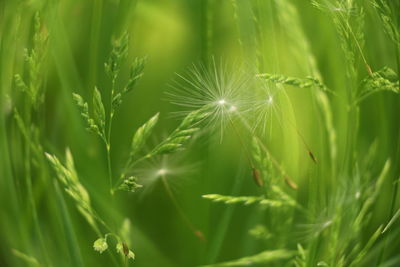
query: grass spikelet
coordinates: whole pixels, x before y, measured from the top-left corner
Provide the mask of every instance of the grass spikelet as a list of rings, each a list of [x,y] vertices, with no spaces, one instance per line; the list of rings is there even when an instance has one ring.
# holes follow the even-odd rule
[[[100,131],[104,132],[105,130],[105,121],[106,119],[105,114],[105,110],[103,104],[101,95],[97,87],[94,88],[93,99],[93,108],[94,118],[96,122],[100,129]]]
[[[387,91],[396,93],[400,93],[399,81],[396,73],[392,69],[385,67],[380,70],[365,78],[361,83],[361,87],[362,89],[357,97],[356,104],[358,104],[371,95],[378,92]]]
[[[249,230],[249,234],[254,237],[261,240],[267,240],[271,238],[272,236],[272,234],[270,232],[264,225],[259,224]]]
[[[103,139],[105,138],[104,133],[104,132],[100,130],[99,126],[96,123],[94,119],[90,116],[89,111],[89,107],[88,105],[79,94],[73,93],[73,99],[75,100],[76,104],[79,108],[81,113],[80,113],[83,119],[84,119],[87,126],[87,130],[96,134],[102,138]]]
[[[252,196],[230,196],[215,194],[208,194],[202,196],[203,198],[208,199],[214,202],[221,202],[227,204],[233,204],[240,203],[238,204],[248,205],[256,203],[263,206],[276,207],[281,207],[286,205],[291,205],[290,203],[286,203],[282,201],[267,199],[261,196],[262,197]]]
[[[282,190],[279,186],[275,185],[274,184],[271,188],[273,192],[273,194],[275,194],[277,198],[281,200],[282,202],[287,203],[287,205],[300,208],[300,206],[295,199],[294,199],[289,195]],[[292,182],[288,182],[292,185],[289,186],[291,187],[296,190],[297,190],[298,186]]]
[[[122,182],[122,183],[118,188],[118,190],[120,190],[134,193],[137,189],[144,187],[140,184],[138,184],[138,178],[136,177],[130,176],[132,177],[125,178]]]
[[[66,163],[67,164],[63,165],[56,156],[46,153],[45,154],[50,164],[54,170],[56,174],[58,179],[64,186],[66,191],[74,201],[77,208],[91,226],[98,232],[98,228],[96,223],[96,219],[95,213],[91,206],[89,195],[84,187],[79,181],[73,162],[72,156],[69,150],[67,148],[66,153]]]
[[[108,61],[104,64],[106,72],[110,79],[115,83],[116,80],[120,71],[122,63],[126,58],[128,54],[128,44],[129,36],[127,32],[124,32],[120,37],[112,41],[112,50],[109,56]]]
[[[108,249],[108,245],[106,239],[104,238],[100,238],[98,239],[93,243],[93,247],[95,251],[99,252],[100,254],[104,252],[104,251]]]
[[[144,68],[146,64],[147,60],[146,57],[139,57],[135,58],[130,68],[130,74],[128,82],[123,91],[124,94],[126,94],[130,92],[135,86],[137,82],[143,75]]]
[[[207,117],[209,113],[201,109],[200,110],[194,111],[190,113],[185,117],[181,123],[163,142],[158,145],[150,152],[144,157],[151,158],[157,155],[168,154],[173,153],[183,148],[183,146],[194,134],[199,128],[195,127]]]
[[[341,46],[348,64],[346,65],[347,69],[347,75],[349,79],[353,79],[357,77],[356,58],[357,53],[361,58],[365,66],[367,73],[371,76],[372,71],[363,52],[364,38],[363,25],[364,27],[364,11],[362,7],[358,5],[356,1],[336,1],[332,4],[329,0],[313,0],[312,3],[315,7],[327,13],[331,18],[335,26],[341,40]]]
[[[130,156],[129,155],[131,161],[135,155],[143,148],[147,139],[152,132],[154,128],[157,123],[159,117],[159,113],[157,113],[144,124],[139,128],[137,130],[132,138]]]
[[[27,94],[30,101],[34,108],[37,109],[39,105],[43,103],[44,100],[43,75],[40,74],[43,70],[43,66],[46,60],[47,52],[48,40],[48,36],[47,32],[41,22],[39,13],[36,13],[34,17],[34,28],[33,45],[31,49],[25,49],[25,59],[27,66],[28,74],[27,72],[26,83],[20,74],[17,74],[14,76],[16,85],[24,92]]]
[[[373,0],[372,3],[379,15],[381,19],[385,32],[394,43],[400,48],[400,34],[398,26],[400,21],[398,14],[398,10],[400,9],[400,5],[398,1]]]
[[[317,78],[309,77],[303,78],[291,77],[279,74],[260,73],[262,74],[257,74],[256,77],[272,83],[279,84],[289,85],[300,88],[309,88],[315,86],[320,89],[327,91],[328,90],[326,86],[319,80]]]

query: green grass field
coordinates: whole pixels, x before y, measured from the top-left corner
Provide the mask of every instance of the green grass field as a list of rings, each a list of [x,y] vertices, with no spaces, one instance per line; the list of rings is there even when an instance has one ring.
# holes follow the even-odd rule
[[[400,0],[109,0],[2,0],[0,7],[0,266],[62,266],[215,267],[222,266],[299,267],[323,266],[336,267],[400,267],[400,85]]]

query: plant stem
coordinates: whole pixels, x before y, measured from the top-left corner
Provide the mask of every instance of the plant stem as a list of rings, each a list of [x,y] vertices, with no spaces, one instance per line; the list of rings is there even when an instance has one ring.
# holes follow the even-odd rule
[[[107,131],[106,140],[107,160],[108,176],[109,180],[109,184],[110,194],[112,195],[114,194],[113,185],[112,169],[111,158],[111,136],[112,124],[114,113],[114,111],[112,105],[112,101],[114,96],[115,86],[115,79],[113,79],[112,82],[112,86],[109,103],[109,111],[110,109],[108,121],[109,122]]]
[[[198,229],[193,225],[180,206],[171,189],[165,175],[161,175],[161,180],[163,184],[167,194],[171,200],[175,208],[185,223],[188,227],[193,233],[195,235],[201,239],[202,239],[202,233],[201,236],[199,234],[201,233],[199,229]]]
[[[89,60],[91,68],[88,76],[88,83],[90,89],[94,86],[94,81],[96,80],[97,68],[97,54],[100,41],[99,38],[101,26],[101,18],[102,12],[103,0],[94,0],[93,2],[93,6],[91,22],[92,26],[90,38],[90,49]]]
[[[40,245],[44,259],[47,265],[51,265],[50,262],[45,245],[43,236],[40,227],[35,200],[34,198],[32,182],[31,165],[31,141],[32,143],[31,136],[31,132],[29,129],[27,132],[27,138],[25,148],[25,156],[26,156],[24,165],[25,169],[25,180],[27,188],[27,192],[29,204],[31,207],[34,226],[38,236]],[[28,128],[31,129],[31,116],[32,106],[29,99],[25,98],[25,122]]]

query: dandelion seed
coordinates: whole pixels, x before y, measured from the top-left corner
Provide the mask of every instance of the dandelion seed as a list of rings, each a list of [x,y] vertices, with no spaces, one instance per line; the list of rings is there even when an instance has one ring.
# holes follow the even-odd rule
[[[334,223],[332,219],[323,218],[325,219],[320,218],[316,219],[316,223],[298,225],[298,227],[302,229],[301,231],[296,234],[298,234],[300,238],[305,239],[314,238],[316,237],[323,232]]]
[[[178,116],[184,115],[194,110],[203,110],[208,113],[204,120],[207,128],[221,131],[221,136],[223,135],[223,131],[227,124],[231,122],[234,116],[238,116],[244,106],[248,102],[248,93],[250,79],[250,75],[246,75],[242,69],[238,68],[234,70],[222,64],[217,65],[214,60],[210,66],[198,65],[193,65],[185,75],[178,75],[178,79],[171,84],[171,89],[166,92],[167,100],[176,105],[186,108],[186,110],[175,113]]]
[[[268,104],[272,104],[273,102],[273,97],[271,96],[269,96],[267,100]]]
[[[226,104],[226,100],[224,99],[222,99],[218,101],[218,105],[225,105]]]
[[[175,192],[178,186],[183,186],[182,177],[187,177],[187,174],[194,171],[194,165],[189,166],[182,164],[182,154],[179,156],[169,156],[165,155],[157,162],[153,162],[153,169],[151,166],[147,167],[141,176],[144,178],[143,182],[149,186],[145,186],[147,190],[155,185],[159,181],[165,189],[165,192],[170,199],[175,208],[178,212],[182,220],[193,233],[200,241],[205,241],[205,237],[203,233],[192,223],[185,213],[185,212],[181,207],[178,200],[175,196]]]
[[[186,152],[180,154],[159,156],[145,162],[137,167],[133,173],[135,177],[139,177],[140,184],[143,184],[143,190],[141,190],[141,196],[144,197],[152,192],[155,187],[159,184],[160,180],[164,177],[167,179],[173,191],[180,191],[181,188],[188,183],[188,179],[189,175],[195,173],[199,164],[193,163],[188,163],[184,160],[187,156]]]
[[[279,99],[279,94],[281,89],[262,80],[259,78],[255,80],[254,88],[255,88],[253,97],[246,102],[243,106],[243,112],[248,118],[251,125],[252,131],[260,130],[262,134],[266,134],[267,128],[270,132],[272,128],[272,122],[276,120],[280,121],[280,115],[278,103],[276,99]]]
[[[165,176],[163,175],[167,174],[167,170],[163,168],[157,171],[157,173],[158,176]]]

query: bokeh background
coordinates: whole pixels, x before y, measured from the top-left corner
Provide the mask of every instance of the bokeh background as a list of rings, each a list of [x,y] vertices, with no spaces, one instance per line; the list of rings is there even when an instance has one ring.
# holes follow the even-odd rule
[[[26,194],[24,175],[24,143],[13,115],[13,109],[23,107],[24,95],[15,87],[14,74],[27,72],[23,49],[32,47],[35,14],[39,12],[43,30],[50,36],[41,73],[44,81],[45,99],[41,113],[34,119],[41,127],[40,141],[45,150],[62,158],[67,147],[71,150],[80,179],[92,198],[93,206],[117,229],[127,217],[131,222],[131,243],[137,258],[130,266],[195,266],[243,257],[275,245],[250,238],[247,232],[264,218],[257,207],[227,206],[202,199],[201,195],[212,193],[232,195],[256,195],[262,193],[253,182],[244,149],[231,129],[227,127],[222,138],[219,133],[206,131],[184,151],[143,164],[138,169],[138,176],[163,168],[177,170],[178,174],[170,178],[174,193],[186,215],[204,234],[206,241],[199,240],[181,219],[160,182],[148,189],[144,188],[134,193],[119,193],[113,202],[109,202],[106,155],[100,139],[87,132],[71,96],[74,91],[89,100],[96,85],[107,100],[110,83],[104,71],[104,64],[111,50],[111,40],[126,30],[129,34],[129,53],[122,77],[127,78],[129,62],[136,56],[148,57],[143,77],[115,115],[112,136],[112,164],[116,176],[128,154],[131,137],[135,130],[156,113],[160,111],[160,121],[148,145],[156,144],[179,124],[179,119],[170,114],[180,109],[166,100],[165,93],[178,73],[185,73],[192,64],[208,64],[212,58],[234,69],[239,65],[251,69],[260,63],[264,72],[284,74],[300,78],[311,75],[310,56],[322,80],[333,93],[328,95],[332,105],[333,122],[337,135],[339,161],[345,157],[348,128],[347,91],[349,87],[344,72],[346,60],[341,49],[340,40],[330,17],[303,0],[268,1],[220,0],[93,0],[89,1],[67,0],[34,0],[28,1],[4,0],[0,3],[0,133],[0,266],[36,266],[20,255],[16,256],[14,249],[36,258],[41,263],[43,259]],[[265,138],[275,156],[284,166],[299,186],[297,192],[289,192],[301,203],[306,203],[310,193],[309,180],[316,180],[321,199],[328,199],[331,189],[343,185],[344,177],[332,177],[326,129],[312,90],[287,87],[281,103],[279,119],[270,125],[271,129]],[[75,266],[73,251],[78,252],[84,266],[113,266],[109,256],[93,251],[92,244],[98,237],[75,208],[73,201],[65,194],[57,194],[55,173],[50,168],[44,173],[33,170],[32,179],[34,196],[46,249],[53,266]],[[393,201],[393,182],[399,178],[400,97],[392,92],[382,92],[362,102],[360,109],[359,132],[355,149],[361,160],[373,142],[378,144],[369,171],[379,173],[385,161],[390,157],[392,165],[381,193],[373,208],[372,219],[361,238],[366,240],[377,227],[391,219],[390,210],[399,202]],[[365,44],[363,51],[373,71],[387,65],[398,72],[396,48],[386,36],[376,11],[368,1],[360,1],[365,10]],[[298,236],[296,225],[305,223],[301,216],[297,216],[286,238],[296,240]],[[400,246],[398,239],[391,239],[387,258],[398,256]],[[302,135],[318,159],[317,166],[310,160],[298,132]],[[66,205],[72,229],[67,229],[60,205]],[[359,80],[369,74],[360,63]],[[262,21],[255,21],[254,11],[260,12]],[[262,45],[255,49],[257,36],[261,36]],[[76,247],[69,247],[72,232]]]

